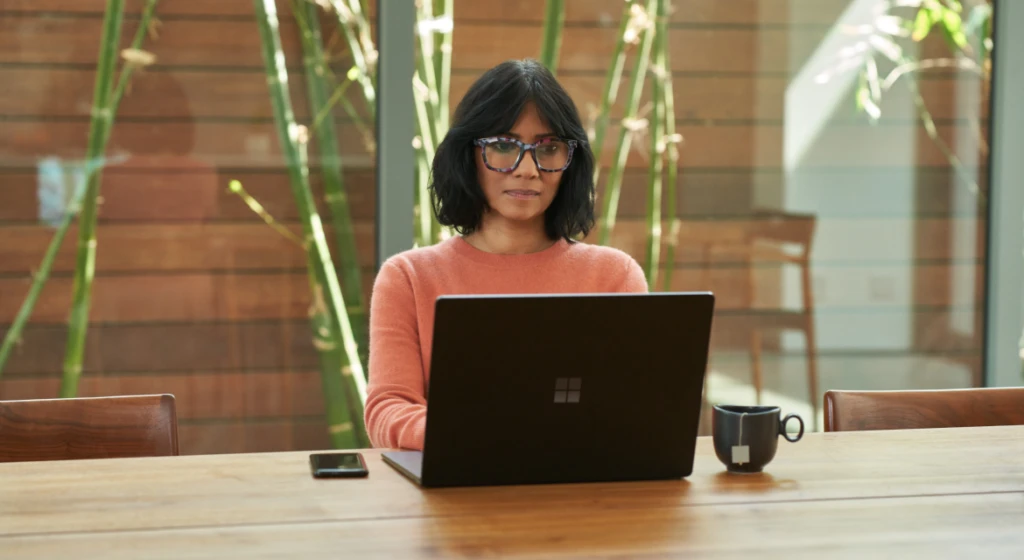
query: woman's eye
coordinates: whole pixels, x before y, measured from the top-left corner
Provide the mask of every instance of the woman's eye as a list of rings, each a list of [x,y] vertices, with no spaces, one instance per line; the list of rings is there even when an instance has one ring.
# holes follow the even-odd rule
[[[514,144],[509,142],[496,142],[492,144],[492,148],[500,152],[511,152],[519,148]]]

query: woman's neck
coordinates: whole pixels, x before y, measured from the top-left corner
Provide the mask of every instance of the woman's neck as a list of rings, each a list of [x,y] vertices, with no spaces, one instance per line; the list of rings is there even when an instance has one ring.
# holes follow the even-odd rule
[[[463,237],[469,244],[476,248],[490,253],[501,254],[525,254],[539,252],[551,247],[556,241],[550,239],[547,235],[542,221],[528,224],[516,223],[510,223],[504,220],[485,220],[480,229]]]

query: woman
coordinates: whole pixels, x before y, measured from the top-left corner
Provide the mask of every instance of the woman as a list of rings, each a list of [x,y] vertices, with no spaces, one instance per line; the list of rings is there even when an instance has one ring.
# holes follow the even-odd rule
[[[377,275],[371,299],[369,374],[365,421],[374,446],[419,450],[423,448],[435,298],[444,294],[647,292],[647,285],[641,267],[627,254],[616,249],[579,243],[573,239],[587,234],[594,224],[593,156],[574,103],[546,67],[530,60],[505,62],[485,73],[474,83],[456,109],[451,128],[439,146],[433,163],[431,189],[435,214],[442,225],[453,227],[458,234],[436,245],[410,250],[387,259]]]

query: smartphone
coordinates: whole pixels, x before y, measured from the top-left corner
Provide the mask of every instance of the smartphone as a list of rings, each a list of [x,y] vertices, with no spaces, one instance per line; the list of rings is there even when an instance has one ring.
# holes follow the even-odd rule
[[[368,476],[368,470],[361,453],[322,453],[310,455],[311,470],[314,478],[355,478]]]

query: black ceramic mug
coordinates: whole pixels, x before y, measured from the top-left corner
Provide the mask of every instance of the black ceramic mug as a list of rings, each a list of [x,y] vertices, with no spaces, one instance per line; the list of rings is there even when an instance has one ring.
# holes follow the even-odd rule
[[[716,405],[713,409],[713,439],[716,455],[731,473],[759,473],[776,455],[779,434],[791,442],[800,441],[804,432],[804,423],[801,417],[795,414],[790,414],[780,420],[781,412],[778,406],[752,406]],[[800,422],[799,433],[792,439],[786,430],[786,425],[792,418]]]

